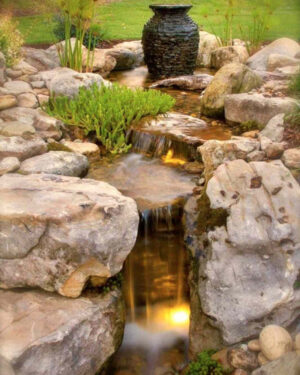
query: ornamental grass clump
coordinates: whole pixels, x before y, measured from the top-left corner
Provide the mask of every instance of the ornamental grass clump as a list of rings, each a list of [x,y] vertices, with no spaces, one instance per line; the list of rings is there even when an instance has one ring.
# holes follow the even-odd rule
[[[126,143],[126,132],[130,125],[139,121],[142,117],[149,116],[154,116],[165,113],[171,109],[176,101],[170,96],[154,90],[132,89],[114,84],[108,87],[104,86],[99,87],[95,84],[89,88],[80,87],[79,94],[73,99],[62,97],[52,97],[44,107],[48,114],[57,118],[68,125],[77,126],[83,129],[86,135],[94,133],[99,141],[105,148],[109,152],[113,154],[127,152],[131,146]]]
[[[93,66],[94,53],[92,50],[93,35],[90,27],[93,21],[95,12],[95,0],[58,0],[59,5],[64,21],[65,28],[64,32],[65,38],[65,43],[58,45],[58,52],[61,66],[67,67],[82,72],[84,60],[85,58],[85,67],[86,71],[91,71]],[[87,57],[83,56],[83,46],[85,40],[87,45],[88,50],[87,53]],[[72,33],[75,26],[75,42],[73,44],[71,39],[73,35]]]
[[[12,20],[10,16],[6,15],[0,17],[0,51],[4,54],[6,61],[7,66],[10,67],[19,62],[21,55],[21,48],[24,42],[23,37],[19,30],[17,28],[17,23]]]

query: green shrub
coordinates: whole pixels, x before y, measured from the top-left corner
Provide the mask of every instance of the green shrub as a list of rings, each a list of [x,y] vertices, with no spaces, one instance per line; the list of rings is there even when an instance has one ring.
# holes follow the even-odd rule
[[[61,120],[67,124],[83,128],[86,134],[94,132],[97,138],[108,152],[115,153],[127,152],[130,146],[126,144],[125,138],[128,127],[133,123],[139,121],[142,117],[150,115],[154,116],[165,113],[171,109],[176,101],[170,96],[154,90],[147,91],[140,89],[133,90],[126,87],[115,84],[110,87],[105,87],[104,85],[100,88],[95,84],[89,88],[80,88],[79,93],[73,100],[66,97],[52,97],[44,107],[47,113]]]
[[[224,370],[224,369],[221,364],[211,358],[211,356],[216,352],[213,350],[206,350],[198,354],[196,361],[190,363],[189,368],[187,375],[223,375],[228,374],[228,371]]]
[[[289,87],[289,91],[290,95],[292,95],[298,98],[300,98],[300,73],[299,73],[292,79],[290,84]]]
[[[8,67],[12,66],[18,62],[21,56],[21,47],[23,44],[23,38],[21,34],[17,28],[17,23],[13,21],[10,16],[0,16],[0,50],[4,55],[6,59],[6,63]]]
[[[101,26],[97,24],[92,24],[84,35],[83,41],[83,45],[88,48],[89,46],[89,41],[91,44],[89,48],[93,49],[101,42],[105,40],[105,32]],[[62,41],[66,39],[65,26],[65,20],[64,16],[60,14],[56,14],[53,18],[54,22],[54,27],[53,32],[56,37],[58,41]],[[71,27],[70,34],[71,38],[76,38],[76,28],[73,24]],[[91,42],[89,39],[91,34]]]
[[[289,114],[285,115],[284,119],[285,121],[285,123],[288,127],[300,130],[300,108],[299,106],[296,110]]]

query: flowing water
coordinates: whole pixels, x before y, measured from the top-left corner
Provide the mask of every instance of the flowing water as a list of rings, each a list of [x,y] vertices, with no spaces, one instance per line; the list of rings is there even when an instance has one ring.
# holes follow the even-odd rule
[[[144,134],[129,133],[128,137],[133,144],[133,152],[126,155],[103,160],[92,165],[88,177],[109,182],[125,195],[132,197],[137,203],[140,214],[140,225],[138,239],[124,266],[124,294],[127,310],[127,318],[123,342],[121,348],[114,356],[105,375],[159,375],[179,372],[187,362],[189,315],[188,267],[187,262],[188,255],[183,245],[182,216],[183,206],[186,200],[192,193],[199,175],[194,176],[184,171],[181,165],[194,156],[193,152],[185,145],[171,141],[162,134],[149,137]],[[176,111],[196,117],[199,111],[199,93],[179,91],[170,89],[162,89],[176,99]],[[148,87],[151,82],[144,66],[130,71],[113,73],[109,79],[130,87]],[[225,139],[230,136],[223,125],[219,123],[215,126],[210,126],[200,134],[205,139]]]

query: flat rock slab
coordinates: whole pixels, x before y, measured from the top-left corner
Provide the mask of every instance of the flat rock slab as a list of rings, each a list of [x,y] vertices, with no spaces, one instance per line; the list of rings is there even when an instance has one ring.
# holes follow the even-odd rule
[[[12,136],[8,137],[0,135],[0,160],[1,160],[7,157],[17,157],[21,161],[32,157],[36,155],[40,155],[47,152],[47,146],[45,142],[40,138],[36,136],[23,136],[25,137],[17,136]]]
[[[98,146],[96,144],[88,142],[76,142],[66,141],[62,143],[67,147],[74,152],[79,153],[86,156],[90,161],[92,161],[100,159],[100,150]]]
[[[16,121],[31,125],[35,128],[39,135],[43,138],[53,138],[57,140],[61,138],[61,130],[62,122],[50,116],[44,112],[39,108],[38,109],[18,107],[0,111],[0,118],[6,121]]]
[[[259,124],[266,125],[275,115],[289,113],[298,108],[299,104],[295,99],[289,98],[272,97],[270,98],[265,97],[261,94],[241,93],[243,94],[234,94],[226,96],[225,101],[225,117],[228,122],[241,123],[251,121],[255,121]]]
[[[39,287],[49,291],[56,291],[63,295],[78,297],[90,276],[96,276],[104,279],[120,271],[126,258],[133,247],[136,239],[139,219],[136,204],[131,198],[124,197],[118,190],[106,183],[88,179],[82,180],[78,178],[44,174],[29,175],[25,176],[18,174],[6,174],[0,178],[0,287],[4,288],[25,287]]]
[[[26,174],[44,173],[68,176],[81,177],[85,176],[87,172],[89,167],[89,163],[87,157],[78,153],[69,152],[61,151],[51,151],[46,154],[36,156],[32,158],[26,160],[21,164],[20,171],[21,173]]]
[[[24,123],[17,121],[10,121],[6,122],[0,123],[0,134],[6,136],[23,136],[27,134],[35,134],[36,132],[35,128],[32,125]]]
[[[32,88],[30,84],[26,82],[22,81],[9,81],[5,83],[4,83],[3,87],[8,91],[8,94],[13,95],[17,95],[25,93],[32,92]]]
[[[57,295],[40,291],[2,291],[0,293],[0,353],[7,365],[11,365],[15,375],[93,375],[100,370],[103,365],[118,348],[123,333],[124,321],[124,312],[120,292],[113,291],[103,295],[87,296],[73,300]],[[14,373],[2,373],[0,368],[1,375],[5,375]]]
[[[172,78],[161,80],[151,85],[150,88],[167,87],[173,87],[185,90],[192,90],[190,91],[199,90],[204,90],[209,84],[212,80],[214,76],[207,74],[200,74],[196,75],[193,75],[183,76]]]

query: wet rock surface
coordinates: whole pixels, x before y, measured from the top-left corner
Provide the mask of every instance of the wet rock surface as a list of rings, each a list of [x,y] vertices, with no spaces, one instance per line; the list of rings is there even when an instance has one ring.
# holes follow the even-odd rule
[[[195,74],[197,75],[184,76],[166,79],[156,82],[150,86],[150,88],[167,87],[173,87],[185,90],[204,90],[212,80],[214,76],[207,74]]]
[[[61,296],[41,291],[2,291],[0,293],[0,310],[1,322],[0,345],[0,354],[6,362],[6,366],[11,372],[2,372],[4,368],[0,359],[0,368],[1,374],[30,375],[34,374],[53,375],[93,375],[100,370],[105,363],[118,348],[122,337],[124,325],[124,309],[120,293],[116,290],[103,295],[85,295],[75,300],[71,300]]]
[[[53,175],[31,175],[25,176],[13,174],[6,174],[0,178],[1,211],[0,272],[0,284],[2,288],[27,287],[39,287],[49,291],[56,291],[64,295],[79,296],[89,276],[107,277],[120,271],[124,261],[135,243],[139,218],[137,213],[136,204],[132,199],[126,198],[113,187],[106,183],[90,180],[82,180],[78,178]],[[85,272],[86,268],[91,270],[90,274]]]

